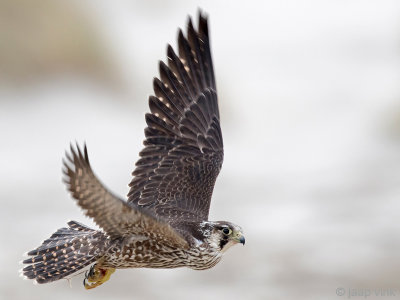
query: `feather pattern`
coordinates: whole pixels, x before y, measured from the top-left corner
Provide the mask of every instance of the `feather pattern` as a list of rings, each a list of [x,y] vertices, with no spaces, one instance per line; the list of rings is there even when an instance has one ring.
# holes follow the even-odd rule
[[[70,221],[67,228],[61,228],[54,233],[37,248],[27,253],[30,257],[22,262],[29,265],[23,268],[22,273],[26,278],[33,279],[39,283],[46,283],[70,276],[87,266],[95,262],[98,257],[102,255],[109,245],[109,241],[103,233],[89,228],[84,225],[74,221]]]
[[[66,155],[68,161],[64,161],[64,172],[66,176],[65,180],[72,195],[76,199],[78,204],[84,211],[86,215],[92,218],[98,226],[100,226],[111,239],[121,238],[121,236],[138,235],[147,236],[161,244],[184,248],[187,247],[187,242],[168,224],[161,219],[146,213],[145,209],[140,210],[136,209],[108,191],[98,179],[92,171],[88,157],[87,149],[85,144],[83,153],[77,145],[76,150],[71,146],[71,155]]]
[[[188,33],[186,38],[180,29],[178,35],[178,56],[169,44],[167,50],[168,63],[160,62],[159,66],[160,78],[155,78],[153,84],[155,96],[150,96],[149,105],[151,113],[146,114],[145,147],[140,153],[140,158],[136,164],[128,195],[128,203],[139,209],[143,209],[165,220],[179,231],[182,231],[182,221],[201,221],[208,220],[209,208],[214,185],[222,165],[223,157],[223,144],[220,123],[214,72],[210,49],[207,18],[200,13],[197,32],[190,17],[187,24]]]

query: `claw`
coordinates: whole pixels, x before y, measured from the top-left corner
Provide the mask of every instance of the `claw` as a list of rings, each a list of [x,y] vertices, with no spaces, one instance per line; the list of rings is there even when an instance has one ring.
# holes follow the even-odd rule
[[[88,289],[92,289],[102,284],[108,280],[109,280],[110,276],[115,272],[114,268],[105,269],[99,268],[95,265],[94,266],[90,268],[89,272],[85,274],[85,278],[83,282],[85,288]]]

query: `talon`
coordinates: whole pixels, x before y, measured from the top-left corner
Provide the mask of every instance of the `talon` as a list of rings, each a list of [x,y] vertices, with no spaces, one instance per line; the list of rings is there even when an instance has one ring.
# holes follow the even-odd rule
[[[115,268],[105,269],[99,268],[95,265],[89,270],[88,274],[85,274],[84,285],[85,289],[92,289],[102,284],[108,280],[109,280],[110,276],[115,272]]]
[[[88,274],[87,273],[86,278],[91,277],[93,277],[95,270],[95,265],[93,265],[93,267],[92,265],[88,271],[87,270]]]

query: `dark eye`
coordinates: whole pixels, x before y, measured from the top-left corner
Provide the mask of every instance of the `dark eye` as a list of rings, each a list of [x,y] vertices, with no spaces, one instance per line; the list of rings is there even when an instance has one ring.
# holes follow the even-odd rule
[[[222,232],[226,235],[230,234],[231,232],[232,231],[228,228],[226,227],[222,229]]]

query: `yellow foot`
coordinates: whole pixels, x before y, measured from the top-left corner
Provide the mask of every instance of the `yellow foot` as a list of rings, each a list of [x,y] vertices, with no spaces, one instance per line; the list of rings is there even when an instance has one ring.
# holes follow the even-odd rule
[[[110,276],[115,272],[115,268],[109,268],[105,269],[101,268],[96,265],[95,265],[90,268],[89,272],[85,274],[84,285],[85,289],[92,289],[102,284],[108,280],[109,280]]]

